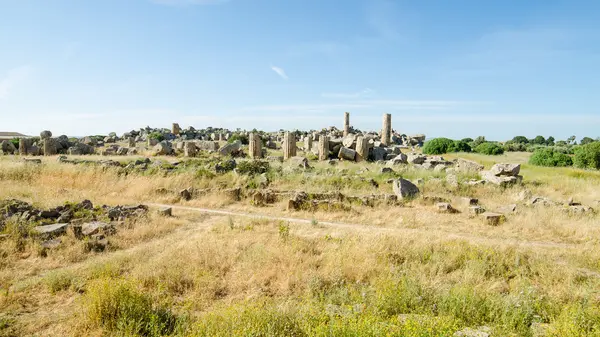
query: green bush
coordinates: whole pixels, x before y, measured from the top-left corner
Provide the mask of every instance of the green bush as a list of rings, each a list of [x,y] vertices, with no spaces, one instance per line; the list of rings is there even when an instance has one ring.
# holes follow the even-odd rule
[[[111,279],[97,281],[90,286],[85,298],[87,317],[91,323],[117,335],[130,336],[161,336],[171,334],[178,322],[175,316],[168,310],[155,304],[152,298],[140,291],[130,282]]]
[[[579,168],[590,169],[600,169],[600,142],[593,142],[588,144],[576,147],[574,150],[575,154],[573,161],[575,167]]]
[[[472,148],[475,148],[482,144],[487,142],[484,136],[479,136],[470,144]]]
[[[19,146],[19,140],[18,138],[14,138],[9,141],[16,147],[14,148],[17,148],[18,150]]]
[[[504,153],[504,149],[499,145],[497,143],[487,142],[479,145],[475,148],[475,152],[488,155],[500,155]]]
[[[571,158],[567,155],[556,151],[552,148],[540,148],[535,151],[532,155],[529,160],[529,164],[540,166],[556,167],[557,166],[561,167],[572,166],[573,162]]]
[[[425,143],[422,151],[425,154],[429,154],[438,155],[448,153],[450,148],[454,146],[454,141],[450,139],[446,138],[435,138]]]
[[[464,138],[460,141],[467,143],[472,143],[474,140],[471,138]]]
[[[530,152],[532,153],[539,149],[547,148],[545,147],[547,146],[537,144],[534,144],[527,146],[526,150],[528,151],[526,152]]]
[[[232,143],[238,140],[244,145],[248,145],[249,144],[249,140],[248,136],[240,134],[234,134],[229,138],[227,142],[230,143]]]
[[[240,174],[251,175],[255,175],[262,174],[268,172],[270,166],[269,162],[265,161],[257,160],[250,160],[248,161],[240,161],[237,165],[237,172]]]
[[[585,145],[590,143],[595,142],[595,140],[589,137],[583,137],[580,142],[580,145]]]
[[[159,132],[153,132],[149,134],[148,138],[153,139],[154,139],[160,142],[164,140],[165,138],[163,134]]]
[[[513,140],[509,141],[507,141],[503,146],[504,150],[508,152],[523,152],[527,151],[528,146],[524,143],[516,142]]]
[[[539,135],[535,137],[531,142],[534,144],[542,145],[546,145],[546,140],[543,136]]]
[[[472,150],[471,146],[468,143],[461,140],[462,141],[454,141],[453,143],[448,150],[448,152],[471,152]]]
[[[529,142],[529,140],[524,136],[517,136],[512,139],[513,144],[514,143],[521,144],[528,144]]]

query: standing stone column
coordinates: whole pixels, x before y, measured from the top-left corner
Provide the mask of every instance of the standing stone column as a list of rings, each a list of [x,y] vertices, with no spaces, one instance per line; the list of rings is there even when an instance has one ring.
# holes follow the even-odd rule
[[[179,135],[181,131],[181,129],[178,123],[173,123],[172,126],[172,133],[175,135]]]
[[[356,142],[356,150],[357,154],[356,159],[357,162],[362,161],[366,161],[368,158],[369,147],[368,149],[369,142],[368,139],[363,136],[358,136]]]
[[[43,152],[45,156],[49,156],[57,154],[56,153],[56,147],[53,139],[51,138],[47,138],[42,141],[43,143]]]
[[[311,150],[313,141],[312,135],[307,135],[304,140],[304,150],[305,152],[309,152]]]
[[[197,150],[196,143],[191,141],[187,141],[185,142],[184,143],[184,156],[187,157],[195,157],[197,153]]]
[[[20,138],[19,141],[19,154],[23,156],[26,155],[27,155],[28,144],[28,140],[23,138]]]
[[[130,148],[135,148],[136,146],[136,142],[134,137],[129,137],[128,140],[128,144]]]
[[[349,134],[350,130],[350,114],[349,112],[345,112],[344,115],[344,123],[343,136],[345,137]]]
[[[257,159],[262,157],[262,142],[260,137],[258,133],[250,133],[249,140],[249,154],[252,159]]]
[[[285,132],[283,143],[283,150],[284,160],[286,160],[292,157],[296,156],[296,143],[295,134],[292,133],[288,131],[289,132]]]
[[[381,138],[381,143],[385,145],[385,146],[389,146],[391,142],[391,114],[384,114],[383,117],[383,126]]]
[[[319,144],[318,148],[319,152],[319,160],[322,161],[328,160],[329,156],[329,137],[325,135],[321,135],[319,139]]]

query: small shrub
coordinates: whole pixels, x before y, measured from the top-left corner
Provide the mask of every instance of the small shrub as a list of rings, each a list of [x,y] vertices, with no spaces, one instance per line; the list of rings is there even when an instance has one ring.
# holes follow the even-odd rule
[[[17,148],[18,150],[19,146],[19,140],[18,138],[14,138],[9,141],[16,147],[14,148]]]
[[[472,150],[471,146],[466,142],[462,141],[454,141],[452,145],[449,147],[448,152],[471,152]]]
[[[162,336],[172,333],[177,323],[176,317],[166,308],[154,305],[152,298],[138,290],[132,283],[121,280],[107,279],[102,279],[91,284],[85,297],[87,319],[93,324],[103,328],[110,332],[114,332],[119,335],[134,336]]]
[[[546,140],[543,136],[539,135],[538,135],[531,141],[533,144],[542,145],[546,145]]]
[[[580,141],[580,145],[584,145],[589,144],[596,141],[596,140],[593,139],[589,137],[583,137]]]
[[[472,148],[475,148],[482,144],[487,142],[484,136],[479,136],[470,144]]]
[[[290,226],[288,223],[280,222],[278,229],[280,238],[285,241],[289,238],[290,232]]]
[[[255,175],[262,174],[268,172],[270,166],[269,162],[265,161],[257,160],[251,160],[249,161],[242,161],[237,164],[237,171],[239,174],[250,175]]]
[[[529,142],[529,140],[524,136],[517,136],[512,139],[513,144],[514,143],[521,144],[528,144]]]
[[[159,132],[153,132],[148,135],[148,138],[153,139],[154,139],[160,142],[164,140],[165,138],[163,134]]]
[[[565,154],[557,152],[552,148],[542,148],[536,150],[529,159],[529,163],[533,165],[540,166],[556,167],[557,166],[561,167],[572,166],[573,164],[572,158]]]
[[[504,150],[508,152],[523,152],[527,151],[527,146],[525,143],[515,142],[513,140],[506,142],[503,146]]]
[[[49,274],[44,280],[46,285],[51,293],[54,294],[60,291],[66,290],[70,288],[73,283],[75,276],[68,272],[62,272],[58,271]]]
[[[576,147],[574,150],[575,154],[573,161],[575,167],[579,168],[588,169],[600,169],[600,142],[593,142],[588,144]]]
[[[237,134],[233,134],[227,141],[228,143],[232,143],[238,140],[244,145],[248,145],[249,143],[249,139],[247,135]]]
[[[488,155],[500,155],[504,153],[504,149],[499,145],[497,143],[487,142],[479,145],[475,148],[475,152]]]
[[[425,143],[423,149],[423,153],[428,154],[438,155],[448,153],[450,148],[454,146],[454,141],[450,139],[446,138],[435,138]]]

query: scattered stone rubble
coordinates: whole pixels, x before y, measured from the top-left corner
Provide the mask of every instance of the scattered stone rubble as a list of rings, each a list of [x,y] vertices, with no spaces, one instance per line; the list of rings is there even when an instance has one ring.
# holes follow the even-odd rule
[[[66,203],[60,206],[48,209],[38,209],[31,204],[20,200],[10,199],[0,201],[0,232],[9,222],[16,223],[20,236],[32,236],[39,239],[43,248],[55,248],[60,246],[61,241],[60,237],[69,233],[79,240],[86,239],[85,245],[87,250],[103,251],[109,243],[106,237],[115,233],[120,223],[143,216],[149,210],[145,205],[127,206],[94,206],[91,201],[85,200],[79,203]]]
[[[247,140],[249,157],[255,159],[266,157],[262,145],[267,149],[278,149],[278,143],[283,151],[284,161],[297,156],[298,150],[302,150],[304,155],[313,154],[323,161],[337,158],[347,161],[393,161],[397,164],[404,163],[405,155],[400,153],[403,148],[411,151],[416,147],[421,147],[425,140],[425,135],[419,134],[411,136],[393,131],[390,114],[384,114],[382,132],[364,132],[350,126],[350,114],[346,112],[344,116],[343,131],[332,126],[318,131],[314,130],[309,131],[249,132],[240,130],[232,131],[225,129],[209,127],[201,130],[190,127],[183,129],[175,122],[170,129],[148,127],[127,132],[120,136],[113,132],[106,136],[88,136],[78,139],[62,136],[54,138],[51,131],[42,131],[39,138],[20,139],[18,149],[12,142],[4,141],[0,144],[2,154],[18,154],[26,156],[66,154],[71,155],[86,155],[96,153],[113,156],[137,155],[141,150],[148,150],[151,154],[159,156],[180,155],[193,158],[202,152],[216,152],[224,156],[244,156],[241,138]],[[298,141],[303,143],[302,148],[297,146]]]

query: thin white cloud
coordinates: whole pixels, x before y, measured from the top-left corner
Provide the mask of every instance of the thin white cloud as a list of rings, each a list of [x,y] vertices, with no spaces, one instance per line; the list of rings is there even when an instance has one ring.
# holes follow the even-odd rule
[[[150,0],[151,2],[162,5],[175,6],[180,6],[201,5],[213,5],[225,3],[231,1],[229,0]]]
[[[283,69],[279,67],[275,66],[271,66],[271,69],[279,75],[282,79],[286,80],[290,79],[289,78]]]
[[[32,66],[26,65],[9,70],[5,77],[0,79],[0,100],[7,99],[14,88],[16,86],[24,81],[29,78],[33,70]]]
[[[374,95],[375,91],[369,88],[366,88],[358,92],[350,93],[322,93],[321,96],[325,98],[345,98],[349,99],[354,98],[359,98],[370,97],[373,93]]]

